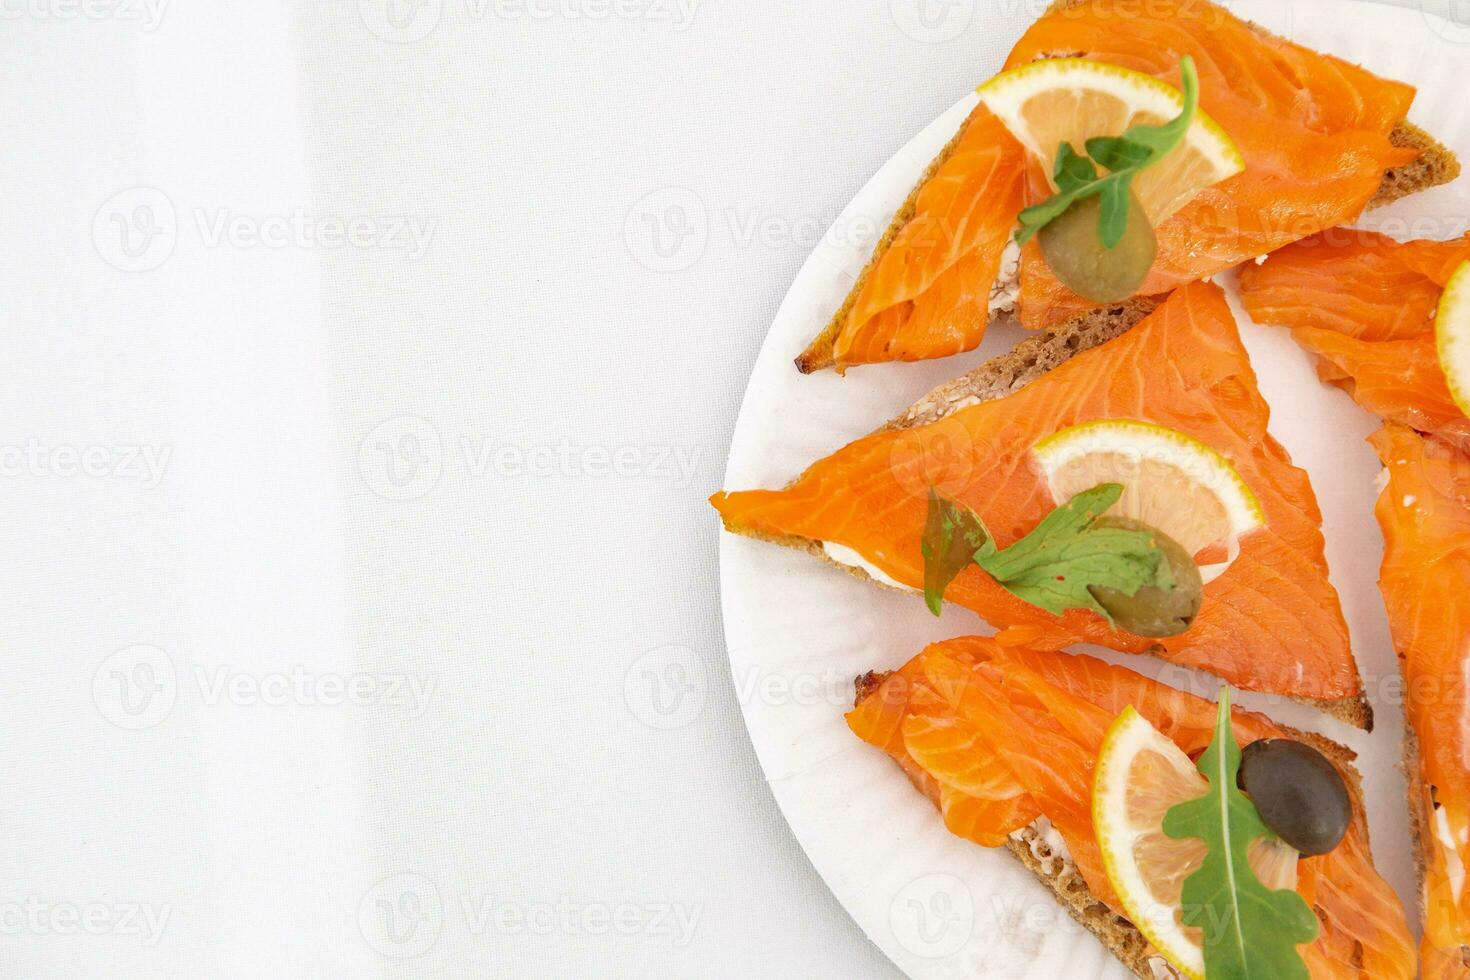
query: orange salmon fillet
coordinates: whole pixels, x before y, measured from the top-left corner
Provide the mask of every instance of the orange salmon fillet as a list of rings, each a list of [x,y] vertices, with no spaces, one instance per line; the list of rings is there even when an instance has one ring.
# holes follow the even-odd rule
[[[920,360],[947,356],[977,347],[988,324],[991,287],[997,280],[1003,252],[1023,204],[1025,153],[999,120],[982,105],[970,116],[956,150],[919,192],[915,214],[879,259],[860,291],[832,351],[839,367],[894,360]]]
[[[966,809],[957,799],[972,784],[984,793],[960,836],[994,847],[1041,815],[1061,834],[1073,861],[1094,896],[1121,915],[1125,914],[1106,874],[1091,818],[1092,772],[1108,726],[1129,705],[1191,756],[1203,751],[1212,737],[1216,710],[1210,702],[1089,657],[1009,647],[994,638],[965,637],[930,646],[896,673],[869,680],[867,691],[847,719],[855,735],[885,751],[943,811],[951,831],[950,814]],[[1408,980],[1416,974],[1415,950],[1401,904],[1371,863],[1363,815],[1358,813],[1345,841],[1332,853],[1300,862],[1298,890],[1315,910],[1321,925],[1320,937],[1301,951],[1313,978]],[[1241,744],[1287,734],[1263,716],[1236,710],[1234,731]],[[994,799],[997,786],[1016,796],[1025,803],[1000,808]],[[936,730],[950,733],[936,752]]]
[[[1137,0],[1093,0],[1043,17],[1024,36],[1007,59],[1007,69],[1056,54],[1077,55],[1139,71],[1180,87],[1179,62],[1186,54],[1194,59],[1200,78],[1201,106],[1231,137],[1246,160],[1245,171],[1206,191],[1158,228],[1159,251],[1155,266],[1139,292],[1151,296],[1230,268],[1299,239],[1354,220],[1378,191],[1384,172],[1417,159],[1418,151],[1394,146],[1388,136],[1407,113],[1416,91],[1410,86],[1380,78],[1352,64],[1270,36],[1212,4],[1193,0],[1151,0],[1143,17]],[[1096,305],[1077,297],[1055,279],[1033,241],[1022,256],[1021,320],[1029,327],[1045,327]],[[1032,187],[1031,197],[1047,193],[1043,187]]]
[[[1295,244],[1270,256],[1264,264],[1241,270],[1241,302],[1255,321],[1290,328],[1296,341],[1318,357],[1318,371],[1323,380],[1343,388],[1366,410],[1419,431],[1435,433],[1470,450],[1470,423],[1453,399],[1438,361],[1434,317],[1445,283],[1462,262],[1470,258],[1470,237],[1446,242],[1422,241],[1401,244],[1381,234],[1338,229]]]
[[[1093,612],[1077,610],[1058,618],[1012,595],[974,565],[963,571],[945,597],[1040,646],[1055,648],[1086,641],[1130,653],[1154,652],[1175,663],[1213,672],[1241,688],[1324,701],[1358,696],[1362,690],[1336,592],[1328,581],[1320,514],[1307,476],[1266,432],[1269,414],[1224,296],[1216,286],[1197,283],[1180,290],[1134,329],[1109,343],[1077,355],[1008,397],[963,408],[929,425],[879,431],[816,463],[786,489],[719,493],[711,499],[730,530],[845,545],[902,585],[923,588],[921,541],[931,486],[978,512],[1004,548],[1026,534],[1056,505],[1031,454],[1037,442],[1065,428],[1100,419],[1135,419],[1191,434],[1230,459],[1263,506],[1267,525],[1243,536],[1239,555],[1223,575],[1206,585],[1201,613],[1188,632],[1158,642],[1115,631]]]
[[[1379,580],[1405,679],[1405,713],[1417,737],[1419,780],[1426,798],[1417,801],[1430,822],[1423,837],[1425,928],[1423,955],[1426,977],[1470,977],[1460,955],[1460,947],[1470,943],[1470,890],[1466,890],[1463,869],[1470,866],[1470,669],[1470,460],[1448,443],[1391,423],[1371,438],[1390,476],[1376,508],[1387,546]],[[1452,840],[1440,840],[1440,824]]]
[[[1050,55],[1083,57],[1132,68],[1180,86],[1179,61],[1192,55],[1201,77],[1201,106],[1232,136],[1246,160],[1246,171],[1206,192],[1160,226],[1158,262],[1139,294],[1159,295],[1306,236],[1354,220],[1378,190],[1386,171],[1416,160],[1419,151],[1394,146],[1388,136],[1404,118],[1415,93],[1412,87],[1383,79],[1338,59],[1266,35],[1205,0],[1152,0],[1143,12],[1136,0],[1088,0],[1045,15],[1026,33],[1006,61],[1007,69]],[[842,321],[831,351],[839,371],[856,364],[940,358],[979,346],[991,317],[990,297],[1020,209],[1051,195],[1041,170],[996,118],[981,105],[964,125],[954,151],[918,191],[913,214],[877,259]],[[1055,280],[1034,242],[1021,252],[1019,314],[1027,327],[1044,327],[1097,305],[1080,299]]]

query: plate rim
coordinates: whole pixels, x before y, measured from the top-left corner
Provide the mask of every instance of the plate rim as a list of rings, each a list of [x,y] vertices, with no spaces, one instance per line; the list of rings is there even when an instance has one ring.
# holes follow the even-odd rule
[[[835,269],[854,283],[857,277],[844,268],[844,255],[824,238],[802,263],[767,330],[741,400],[720,486],[730,488],[748,466],[747,456],[758,449],[762,433],[752,408],[768,397],[778,369],[796,371],[789,361],[788,339],[781,329],[802,305],[820,277]],[[893,948],[882,931],[873,929],[856,913],[845,889],[851,885],[841,867],[834,867],[807,836],[821,833],[789,790],[790,773],[777,771],[766,745],[770,735],[746,698],[737,697],[743,721],[780,812],[805,856],[845,913],[903,974],[915,977],[903,964],[910,959]],[[909,187],[936,153],[952,137],[979,99],[972,91],[933,119],[878,168],[844,207],[837,222],[848,221],[855,214],[882,214],[881,227],[885,228],[904,200],[888,187],[897,172],[913,172],[913,176],[899,185]],[[719,534],[720,602],[724,635],[732,680],[739,689],[741,668],[752,666],[737,653],[750,647],[744,603],[737,584],[744,545],[757,544],[723,530]],[[1369,34],[1384,27],[1417,25],[1426,43],[1454,44],[1436,22],[1470,35],[1470,29],[1417,6],[1400,6],[1373,0],[1357,0],[1355,32]],[[1280,0],[1222,0],[1221,5],[1242,18],[1253,9],[1264,15],[1280,7]],[[1304,6],[1325,17],[1328,12],[1302,0],[1293,0],[1288,8],[1288,17]],[[898,769],[893,766],[891,781],[913,791]],[[861,384],[863,375],[853,375],[844,383]],[[793,558],[810,563],[810,556],[791,552]],[[850,747],[854,752],[864,747],[855,738]],[[872,205],[878,198],[886,198],[881,209]],[[938,362],[961,363],[959,357]],[[870,248],[862,256],[865,265]]]

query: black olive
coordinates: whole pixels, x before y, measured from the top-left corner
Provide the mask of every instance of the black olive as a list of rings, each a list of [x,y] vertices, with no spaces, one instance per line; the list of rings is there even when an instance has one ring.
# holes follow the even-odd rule
[[[1117,302],[1133,296],[1143,283],[1154,263],[1157,251],[1157,237],[1137,199],[1131,197],[1130,213],[1122,239],[1111,250],[1102,243],[1100,229],[1101,195],[1094,195],[1074,203],[1060,216],[1042,228],[1038,235],[1039,245],[1048,265],[1064,285],[1086,300],[1099,303]]]
[[[1352,819],[1352,803],[1346,784],[1336,767],[1316,749],[1300,741],[1284,738],[1258,740],[1245,748],[1240,771],[1240,787],[1251,799],[1267,826],[1285,842],[1305,856],[1327,854],[1341,842]]]
[[[1152,533],[1155,537],[1155,543],[1169,563],[1174,585],[1166,590],[1151,586],[1144,587],[1132,596],[1104,587],[1093,587],[1089,590],[1121,629],[1139,636],[1155,638],[1179,635],[1190,627],[1199,611],[1202,600],[1203,584],[1198,568],[1191,555],[1173,539],[1147,524],[1130,518],[1102,517],[1095,522],[1096,526],[1115,527]]]

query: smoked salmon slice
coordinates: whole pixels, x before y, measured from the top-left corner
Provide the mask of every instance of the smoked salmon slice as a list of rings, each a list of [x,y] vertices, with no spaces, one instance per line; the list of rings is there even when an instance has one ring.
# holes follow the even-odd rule
[[[1386,482],[1376,509],[1386,546],[1379,584],[1403,672],[1412,807],[1416,814],[1425,924],[1421,964],[1423,978],[1470,979],[1470,895],[1465,894],[1465,868],[1470,860],[1470,455],[1470,424],[1451,397],[1436,351],[1435,314],[1449,276],[1470,256],[1470,240],[1400,242],[1372,233],[1338,229],[1291,246],[1241,274],[1242,304],[1258,322],[1289,327],[1295,339],[1317,357],[1320,377],[1347,390],[1360,405],[1389,422],[1371,440],[1386,470]]]
[[[985,521],[1001,548],[1029,533],[1056,504],[1031,452],[1047,436],[1082,423],[1107,419],[1134,420],[1165,426],[1193,437],[1228,458],[1261,504],[1266,524],[1242,536],[1238,555],[1221,576],[1206,585],[1201,612],[1186,633],[1157,642],[1114,630],[1095,613],[1076,609],[1059,617],[1021,600],[972,564],[953,581],[945,597],[1035,645],[1056,648],[1087,641],[1128,653],[1153,653],[1180,665],[1207,670],[1242,688],[1310,700],[1361,727],[1371,723],[1337,595],[1328,579],[1318,506],[1307,476],[1267,433],[1268,411],[1223,293],[1214,284],[1196,283],[1179,290],[1129,333],[1073,357],[1006,397],[962,406],[933,422],[881,430],[814,464],[786,489],[720,493],[711,498],[729,531],[814,550],[833,544],[852,550],[877,573],[908,589],[923,590],[924,566],[921,545],[931,487],[973,510]]]
[[[1470,459],[1444,440],[1422,435],[1392,422],[1371,438],[1389,475],[1376,509],[1386,548],[1379,582],[1404,675],[1405,711],[1418,753],[1409,762],[1421,854],[1425,934],[1422,952],[1425,977],[1470,978],[1465,952],[1470,945],[1470,894],[1465,887],[1465,868],[1470,866]]]
[[[950,153],[917,192],[912,216],[899,228],[859,284],[849,308],[839,315],[841,329],[822,336],[796,363],[805,372],[835,363],[840,371],[855,364],[940,358],[977,347],[990,320],[992,290],[999,276],[1003,255],[1024,204],[1026,153],[1000,121],[981,104],[971,114]]]
[[[1202,109],[1225,128],[1246,159],[1246,171],[1208,190],[1158,228],[1159,256],[1139,295],[1159,295],[1309,235],[1353,220],[1381,191],[1397,187],[1386,175],[1415,161],[1432,141],[1420,134],[1407,136],[1403,122],[1415,91],[1337,59],[1269,35],[1206,0],[1153,0],[1143,9],[1135,0],[1082,0],[1057,4],[1027,32],[1007,59],[1006,69],[1047,57],[1083,57],[1142,71],[1178,86],[1180,58],[1191,55],[1200,73]],[[993,316],[1016,311],[1027,327],[1049,326],[1095,307],[1062,287],[1044,263],[1035,242],[1018,252],[1012,242],[1020,210],[1051,195],[1044,174],[995,116],[979,106],[900,211],[844,306],[796,362],[802,371],[948,356],[978,346]]]
[[[857,705],[846,718],[854,734],[892,757],[942,811],[952,831],[951,813],[967,813],[961,836],[988,846],[1000,846],[1041,817],[1062,837],[1067,855],[1095,898],[1126,918],[1104,869],[1091,815],[1092,773],[1109,724],[1129,705],[1191,756],[1203,751],[1213,735],[1214,704],[1093,658],[1004,645],[999,638],[966,637],[931,645],[896,673],[861,678]],[[1416,975],[1415,949],[1400,902],[1372,864],[1361,800],[1355,799],[1355,818],[1342,845],[1326,855],[1300,861],[1298,888],[1322,924],[1319,938],[1302,952],[1312,977],[1351,980],[1408,980]],[[1242,745],[1267,737],[1300,737],[1260,715],[1238,710],[1234,714],[1235,735]],[[971,807],[962,801],[967,785],[983,792]],[[992,788],[1004,786],[1013,803],[1000,806]],[[1350,768],[1339,761],[1349,785],[1357,785]]]
[[[1324,381],[1346,389],[1360,405],[1376,415],[1423,432],[1432,432],[1470,451],[1470,422],[1454,401],[1441,368],[1436,345],[1435,315],[1443,290],[1454,270],[1470,256],[1470,236],[1456,240],[1400,243],[1376,233],[1337,229],[1295,244],[1270,256],[1263,265],[1245,268],[1240,275],[1241,301],[1254,320],[1266,324],[1289,327],[1296,341],[1318,357],[1318,372]]]
[[[1213,4],[1188,0],[1149,2],[1142,17],[1134,0],[1088,0],[1048,13],[1023,36],[1005,64],[1010,69],[1047,56],[1080,56],[1143,72],[1179,86],[1179,59],[1192,56],[1199,72],[1201,108],[1229,134],[1247,162],[1243,172],[1207,190],[1158,228],[1159,257],[1140,294],[1158,294],[1230,268],[1299,239],[1354,220],[1377,195],[1386,172],[1415,161],[1421,151],[1395,144],[1394,130],[1405,117],[1416,93],[1412,86],[1379,78],[1359,67],[1270,35]],[[1046,327],[1094,306],[1064,288],[1051,272],[1033,241],[1022,253],[1020,315],[1027,327]],[[1031,198],[1048,191],[1032,186]]]

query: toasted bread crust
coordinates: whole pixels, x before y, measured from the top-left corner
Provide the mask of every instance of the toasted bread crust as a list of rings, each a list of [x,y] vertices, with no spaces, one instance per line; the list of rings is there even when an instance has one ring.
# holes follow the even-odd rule
[[[1402,765],[1408,784],[1408,802],[1410,817],[1410,827],[1417,881],[1419,886],[1421,915],[1427,915],[1425,884],[1430,863],[1430,842],[1433,836],[1431,824],[1432,800],[1430,788],[1424,781],[1421,767],[1418,737],[1411,724],[1406,721],[1403,743],[1404,757]],[[1461,960],[1470,974],[1470,946],[1462,945],[1460,949]]]
[[[858,297],[881,259],[902,229],[916,214],[918,197],[922,188],[955,151],[964,132],[963,125],[922,175],[895,216],[845,300],[826,326],[794,362],[803,374],[835,367],[834,346]],[[1378,191],[1368,204],[1366,210],[1378,208],[1424,190],[1447,183],[1459,176],[1462,166],[1454,154],[1427,132],[1407,120],[1402,120],[1390,134],[1390,140],[1394,146],[1419,149],[1421,155],[1413,162],[1386,172]],[[1086,0],[1056,0],[1049,13],[1078,5]],[[1263,29],[1255,28],[1264,36],[1274,36]]]
[[[936,389],[882,427],[880,431],[909,428],[929,424],[972,405],[1010,395],[1076,355],[1121,336],[1155,310],[1164,297],[1138,297],[1115,306],[1079,314],[1055,328],[1037,333],[1004,355],[998,356],[959,378]],[[874,580],[861,569],[831,560],[820,542],[789,535],[773,534],[726,522],[724,528],[732,533],[804,551],[856,577],[885,588],[894,587]],[[1331,700],[1293,698],[1345,723],[1368,732],[1373,728],[1373,711],[1363,694],[1350,697]]]
[[[1424,782],[1421,768],[1417,734],[1406,718],[1403,743],[1404,758],[1402,766],[1408,785],[1408,800],[1411,838],[1415,863],[1416,878],[1420,888],[1421,915],[1426,912],[1424,888],[1429,864],[1429,843],[1431,832],[1429,822],[1430,800],[1428,788]]]
[[[1069,319],[1055,328],[1039,332],[1020,343],[1009,352],[988,361],[973,371],[935,389],[886,425],[883,429],[902,429],[931,423],[970,405],[1006,396],[1031,383],[1074,356],[1118,337],[1140,322],[1161,305],[1164,297],[1136,297],[1119,304],[1083,313]]]
[[[1051,855],[1050,847],[1030,828],[1026,828],[1019,839],[1007,841],[1006,849],[1047,888],[1072,918],[1094,935],[1109,951],[1142,980],[1156,980],[1149,963],[1152,955],[1149,941],[1128,919],[1115,913],[1094,895],[1074,866]],[[1361,778],[1353,764],[1357,757],[1353,750],[1322,736],[1281,726],[1284,735],[1311,745],[1336,764],[1344,774],[1355,813],[1359,815],[1365,844],[1370,846]],[[856,702],[860,703],[878,689],[887,674],[869,672],[855,681]]]
[[[960,128],[919,179],[875,247],[872,257],[861,273],[843,303],[824,329],[794,362],[801,373],[806,374],[835,366],[833,348],[850,312],[882,256],[889,248],[901,230],[914,216],[917,210],[917,200],[922,189],[956,150],[968,124],[968,120]]]
[[[1400,122],[1389,136],[1394,146],[1414,148],[1420,151],[1420,156],[1409,164],[1387,171],[1377,193],[1367,205],[1367,211],[1384,206],[1421,191],[1445,184],[1457,178],[1461,172],[1461,163],[1455,155],[1426,131],[1405,119]]]
[[[1074,919],[1090,931],[1126,966],[1143,980],[1154,980],[1154,974],[1149,965],[1150,945],[1147,939],[1129,920],[1114,913],[1091,893],[1082,877],[1072,869],[1035,857],[1029,834],[1023,841],[1010,841],[1006,848],[1047,887]],[[1355,810],[1360,815],[1365,812],[1360,775],[1351,764],[1357,755],[1346,747],[1318,735],[1282,727],[1287,736],[1310,744],[1336,763],[1344,771]],[[1367,824],[1363,820],[1363,832],[1367,841]]]

